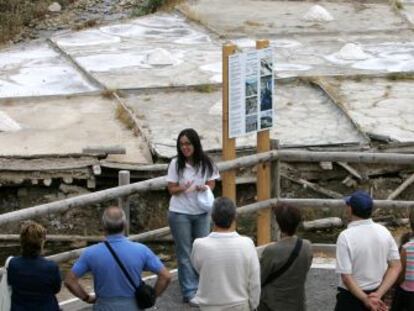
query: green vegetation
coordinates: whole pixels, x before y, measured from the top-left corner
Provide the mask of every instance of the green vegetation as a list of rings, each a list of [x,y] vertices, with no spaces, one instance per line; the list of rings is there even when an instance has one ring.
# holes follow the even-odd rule
[[[116,108],[115,114],[117,119],[123,124],[124,124],[126,128],[131,129],[133,129],[135,125],[135,123],[134,121],[123,106],[120,104],[118,104]]]
[[[392,6],[395,8],[399,10],[403,9],[403,4],[401,0],[392,0],[390,1]]]
[[[22,30],[22,28],[28,25],[35,19],[41,18],[47,13],[47,9],[49,4],[49,0],[0,0],[0,43],[11,39],[18,33]]]
[[[168,10],[174,8],[177,4],[181,2],[183,0],[144,0],[140,3],[137,3],[135,7],[131,12],[131,16],[136,17],[154,13],[160,9],[164,10]]]
[[[414,80],[414,74],[412,73],[408,73],[396,72],[398,73],[393,73],[386,75],[386,77],[387,79],[392,81],[403,80]]]
[[[166,0],[144,0],[143,2],[139,4],[132,10],[131,15],[134,17],[136,17],[154,13],[161,7],[165,4]]]
[[[194,86],[194,90],[201,93],[210,93],[214,92],[215,88],[214,85],[208,84],[202,84]]]
[[[28,26],[43,18],[48,12],[48,6],[55,1],[53,0],[0,0],[0,43],[6,42],[22,31],[24,27]],[[65,7],[73,3],[78,0],[59,0],[58,2],[64,7]]]

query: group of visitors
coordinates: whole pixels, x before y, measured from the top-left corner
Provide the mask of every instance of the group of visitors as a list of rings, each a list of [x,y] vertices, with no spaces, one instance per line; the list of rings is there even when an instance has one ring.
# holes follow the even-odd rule
[[[273,211],[281,232],[281,240],[265,247],[260,258],[251,239],[238,234],[236,230],[236,207],[233,201],[224,197],[215,198],[211,211],[207,211],[198,204],[198,194],[213,190],[219,174],[215,164],[203,151],[198,134],[192,129],[185,129],[179,135],[177,141],[177,157],[170,162],[167,175],[168,189],[171,195],[168,217],[168,222],[174,239],[178,268],[178,276],[183,302],[207,311],[296,311],[305,310],[305,281],[312,262],[312,248],[310,242],[295,235],[301,220],[301,212],[297,207],[279,204]],[[347,228],[338,237],[336,251],[336,271],[340,276],[335,311],[356,311],[363,310],[384,311],[389,309],[382,299],[388,290],[396,283],[396,289],[391,311],[414,311],[414,212],[410,214],[411,233],[404,236],[399,250],[390,232],[384,227],[372,221],[373,200],[366,192],[357,191],[345,200],[346,212],[350,221]],[[154,299],[162,294],[171,280],[170,273],[155,254],[145,245],[128,240],[124,234],[126,226],[126,218],[122,209],[114,206],[105,209],[102,218],[106,241],[86,248],[65,277],[64,284],[76,296],[98,311],[141,310],[139,300],[143,295]],[[41,256],[47,230],[35,222],[25,222],[21,230],[22,255],[8,260],[7,279],[12,290],[11,311],[53,311],[60,309],[55,295],[61,290],[61,276],[57,265]],[[79,280],[88,272],[93,276],[94,294],[89,293]],[[142,271],[150,271],[158,277],[153,287],[146,285],[141,278]]]

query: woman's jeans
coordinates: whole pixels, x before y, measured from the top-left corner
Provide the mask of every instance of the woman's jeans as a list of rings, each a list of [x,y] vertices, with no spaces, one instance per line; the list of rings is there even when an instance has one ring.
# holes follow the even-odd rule
[[[210,216],[206,213],[199,215],[192,215],[173,212],[169,212],[168,221],[175,244],[176,255],[178,264],[178,276],[182,294],[185,299],[190,299],[194,297],[197,291],[198,285],[198,275],[191,263],[190,257],[192,250],[193,243],[196,238],[204,237],[208,235],[210,230]]]

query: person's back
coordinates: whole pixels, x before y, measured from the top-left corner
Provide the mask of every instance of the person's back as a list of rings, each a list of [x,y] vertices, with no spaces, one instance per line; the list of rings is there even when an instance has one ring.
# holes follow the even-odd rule
[[[193,263],[200,279],[196,300],[201,305],[215,305],[219,306],[232,305],[239,305],[245,303],[249,295],[249,284],[252,271],[255,267],[253,261],[258,259],[254,257],[256,251],[251,238],[240,236],[237,232],[225,233],[212,232],[208,237],[196,239],[193,246],[194,250]]]
[[[65,275],[65,284],[71,293],[85,302],[90,304],[94,304],[93,310],[98,311],[116,311],[120,310],[135,311],[139,310],[138,302],[135,297],[136,288],[140,286],[141,278],[141,273],[144,269],[159,275],[154,288],[156,297],[164,291],[171,279],[169,272],[163,265],[160,260],[149,248],[142,244],[129,241],[123,234],[126,224],[126,216],[122,209],[118,207],[113,206],[105,209],[102,219],[107,241],[86,248],[69,272]],[[87,293],[78,280],[87,272],[91,272],[93,276],[95,295],[91,295]],[[131,279],[131,283],[123,272],[110,250],[111,248],[115,254]]]
[[[347,228],[338,237],[336,245],[336,271],[340,276],[335,311],[350,311],[381,310],[387,308],[382,298],[396,280],[401,270],[400,258],[397,245],[391,234],[384,226],[374,223],[371,217],[374,203],[370,195],[364,191],[357,191],[345,199],[346,211],[350,221]]]
[[[58,303],[55,294],[59,292],[61,287],[61,279],[59,269],[56,263],[45,259],[41,255],[46,235],[46,230],[39,224],[30,221],[23,224],[20,236],[20,241],[22,249],[22,256],[14,257],[10,260],[7,273],[8,279],[8,283],[11,287],[12,291],[11,302],[11,311],[55,311],[59,310]]]
[[[59,292],[61,287],[61,280],[59,270],[56,264],[41,257],[27,257],[19,256],[11,259],[9,264],[8,273],[8,282],[12,289],[12,306],[11,311],[26,310],[52,311],[59,310],[55,294]]]
[[[100,298],[133,297],[135,291],[126,278],[103,242],[87,248],[73,267],[72,270],[77,276],[82,276],[87,272],[91,272],[93,276],[95,293]],[[139,286],[139,282],[142,271],[147,270],[157,272],[163,267],[160,261],[155,257],[150,249],[142,244],[130,241],[122,234],[113,235],[107,236],[107,240],[132,278],[136,282],[136,286]]]
[[[199,273],[199,286],[195,298],[190,302],[200,306],[201,310],[216,311],[230,310],[245,311],[251,310],[256,308],[259,302],[260,294],[260,267],[257,253],[252,240],[250,238],[240,236],[235,230],[236,207],[232,201],[226,198],[219,198],[215,200],[213,207],[212,217],[214,225],[214,231],[209,236],[195,240],[191,257],[191,260],[195,270]]]
[[[388,267],[390,250],[394,247],[395,243],[391,233],[383,226],[372,221],[372,219],[354,221],[349,224],[348,228],[341,233],[338,238],[338,244],[347,246],[351,251],[349,254],[352,265],[352,275],[354,279],[361,288],[365,290],[372,290],[377,288],[381,283],[384,274]],[[341,264],[343,257],[340,252],[337,261]],[[346,287],[341,281],[340,286]]]
[[[306,240],[302,240],[303,244],[298,256],[286,272],[279,277],[262,288],[262,294],[261,301],[272,310],[305,310],[305,283],[308,272],[312,263],[312,248],[310,242]],[[262,283],[266,281],[263,276],[268,276],[272,271],[276,271],[282,267],[287,261],[295,246],[298,237],[292,237],[267,246],[263,251],[261,263]]]
[[[290,311],[302,311],[306,309],[305,302],[305,285],[306,277],[312,263],[312,248],[310,242],[306,240],[300,240],[295,234],[298,227],[302,219],[301,213],[298,208],[288,205],[278,205],[274,211],[275,217],[281,231],[281,240],[266,247],[263,252],[260,260],[261,270],[261,275],[262,293],[258,310],[263,311],[277,310]]]

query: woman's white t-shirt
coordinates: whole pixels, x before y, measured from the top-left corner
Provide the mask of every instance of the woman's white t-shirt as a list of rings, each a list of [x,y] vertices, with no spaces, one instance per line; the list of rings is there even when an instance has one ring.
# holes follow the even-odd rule
[[[207,181],[218,179],[220,178],[219,172],[215,166],[213,166],[214,170],[210,177],[207,176],[207,169],[203,176],[201,167],[197,170],[187,162],[181,176],[178,176],[176,166],[177,162],[177,158],[174,158],[171,162],[168,169],[167,182],[177,183],[180,185],[184,185],[187,183],[191,183],[189,191],[176,194],[171,196],[169,210],[174,212],[193,215],[197,215],[205,213],[197,204],[197,191],[195,191],[195,186],[205,185]]]

